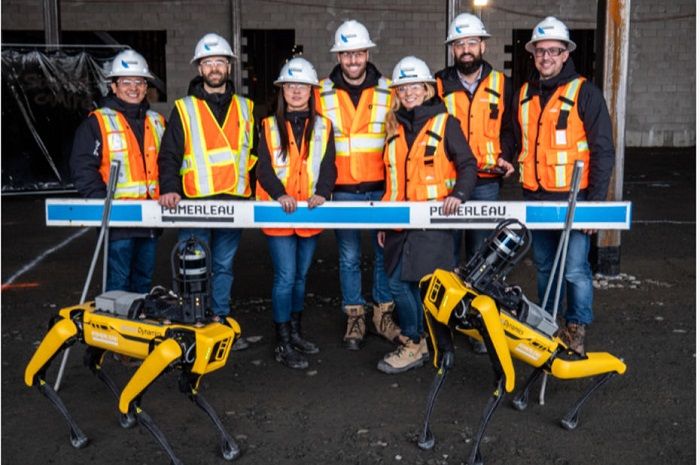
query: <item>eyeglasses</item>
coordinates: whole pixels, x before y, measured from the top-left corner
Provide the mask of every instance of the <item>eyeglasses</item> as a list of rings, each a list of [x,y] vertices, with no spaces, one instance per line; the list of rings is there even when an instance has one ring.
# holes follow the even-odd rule
[[[455,40],[452,44],[453,47],[462,48],[474,48],[478,46],[482,41],[480,38],[471,38],[469,39]]]
[[[305,90],[310,88],[311,87],[309,84],[299,83],[284,83],[283,86],[285,89],[294,90]]]
[[[411,84],[406,84],[397,86],[396,89],[399,94],[405,94],[409,92],[410,92],[414,93],[425,89],[424,84],[420,83],[415,83]]]
[[[359,51],[346,51],[340,52],[340,56],[343,58],[360,58],[364,57],[368,54],[368,50],[361,50]]]
[[[209,68],[222,67],[229,65],[229,61],[224,59],[205,59],[207,60],[202,60],[200,63],[201,66]]]
[[[535,48],[534,53],[536,57],[543,57],[547,54],[552,57],[558,57],[567,50],[563,48],[552,47],[554,48]]]
[[[126,78],[122,79],[119,79],[117,82],[118,85],[122,87],[129,87],[133,86],[138,87],[143,87],[147,85],[147,84],[146,80],[142,79],[134,78]]]

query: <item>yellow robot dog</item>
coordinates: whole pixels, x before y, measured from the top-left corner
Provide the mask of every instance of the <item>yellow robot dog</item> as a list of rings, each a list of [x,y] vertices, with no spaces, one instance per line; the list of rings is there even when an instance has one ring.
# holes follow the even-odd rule
[[[591,394],[617,374],[622,375],[627,369],[623,361],[606,352],[575,353],[557,335],[557,324],[552,315],[528,300],[519,287],[506,284],[505,277],[526,253],[531,241],[529,231],[517,220],[506,220],[500,224],[470,261],[454,272],[439,269],[421,281],[421,289],[427,323],[434,350],[434,364],[438,370],[429,395],[424,424],[418,443],[419,448],[427,450],[434,446],[435,440],[429,426],[430,416],[439,391],[454,363],[453,331],[484,342],[496,375],[494,392],[483,413],[471,453],[467,461],[469,465],[483,465],[480,446],[486,428],[505,392],[512,392],[515,386],[514,358],[536,368],[512,403],[517,410],[526,409],[530,389],[545,372],[559,379],[571,379],[595,377],[582,395],[560,422],[564,428],[571,430],[577,427],[581,408]]]
[[[147,295],[118,292],[109,292],[97,297],[94,302],[63,308],[51,321],[49,330],[37,349],[25,371],[25,383],[30,387],[36,385],[65,418],[69,425],[71,444],[77,449],[87,445],[88,439],[75,422],[62,400],[46,379],[46,372],[52,360],[64,349],[78,341],[88,345],[83,361],[97,377],[106,384],[118,399],[121,427],[128,428],[138,422],[149,431],[168,455],[172,464],[181,464],[164,435],[141,406],[141,399],[145,391],[162,373],[171,368],[180,369],[179,387],[212,421],[219,435],[221,453],[224,459],[233,460],[240,455],[240,448],[226,431],[215,411],[199,392],[199,384],[202,376],[224,367],[233,344],[241,335],[240,326],[233,318],[226,318],[224,322],[214,321],[208,311],[210,266],[208,261],[209,251],[205,244],[193,237],[176,245],[172,255],[174,286],[178,293],[167,291],[159,286]],[[103,370],[103,360],[108,351],[142,360],[141,364],[120,393],[114,382]]]

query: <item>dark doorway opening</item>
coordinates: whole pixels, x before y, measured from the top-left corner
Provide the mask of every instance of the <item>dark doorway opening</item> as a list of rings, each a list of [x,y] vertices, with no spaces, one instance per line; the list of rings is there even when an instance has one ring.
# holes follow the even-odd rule
[[[513,29],[513,45],[506,48],[506,52],[512,53],[512,75],[514,87],[517,91],[535,69],[532,55],[525,50],[525,44],[531,39],[532,29]],[[574,64],[578,73],[590,80],[594,80],[595,74],[596,59],[595,48],[595,29],[578,29],[576,30],[570,30],[570,36],[577,46],[576,50],[570,55],[570,59],[573,59]],[[600,83],[593,82],[600,87]]]
[[[247,95],[254,101],[256,119],[271,113],[274,104],[275,90],[274,82],[277,78],[280,70],[285,61],[295,53],[301,51],[300,46],[295,44],[295,31],[291,29],[287,30],[264,30],[244,29],[241,34],[243,47],[244,59],[242,63],[244,80],[244,84],[247,88]]]

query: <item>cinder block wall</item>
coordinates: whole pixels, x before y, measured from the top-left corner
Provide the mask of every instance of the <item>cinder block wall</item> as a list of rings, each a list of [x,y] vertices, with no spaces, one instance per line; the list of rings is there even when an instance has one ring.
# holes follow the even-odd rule
[[[695,1],[660,2],[656,0],[635,0],[632,4],[627,101],[626,146],[695,146],[695,57]],[[306,58],[312,61],[321,75],[325,75],[335,64],[335,56],[328,51],[332,44],[335,29],[346,19],[357,19],[366,25],[378,47],[372,50],[371,60],[388,76],[398,60],[407,55],[415,55],[425,60],[434,71],[443,67],[445,58],[445,2],[436,0],[408,0],[384,3],[367,0],[242,0],[242,29],[294,29],[297,43],[303,44]],[[195,70],[189,63],[197,40],[206,32],[216,32],[231,39],[231,0],[157,0],[134,2],[99,0],[61,0],[62,28],[66,30],[116,30],[167,29],[166,53],[169,102],[156,108],[168,115],[174,99],[184,94]],[[482,12],[482,18],[492,37],[488,43],[487,59],[498,69],[511,57],[504,53],[504,46],[511,44],[513,28],[530,29],[545,16],[554,15],[565,21],[572,28],[595,28],[597,0],[494,0]],[[43,16],[41,2],[33,0],[2,0],[2,29],[43,29]],[[461,0],[459,12],[471,10],[471,0]]]

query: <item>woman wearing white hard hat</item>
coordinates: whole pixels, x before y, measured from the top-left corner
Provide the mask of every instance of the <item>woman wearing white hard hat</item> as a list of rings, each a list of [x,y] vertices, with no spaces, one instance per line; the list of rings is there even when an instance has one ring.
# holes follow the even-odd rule
[[[258,200],[277,200],[285,213],[295,212],[299,201],[305,201],[310,210],[329,200],[336,178],[334,137],[330,120],[316,113],[312,88],[318,85],[317,73],[311,64],[303,58],[298,57],[290,60],[284,65],[275,84],[280,87],[275,114],[263,119],[258,154],[256,196]],[[303,354],[313,354],[320,351],[315,344],[303,338],[301,334],[301,317],[304,306],[305,282],[315,249],[320,229],[295,228],[281,229],[264,228],[263,232],[267,237],[274,270],[272,297],[273,318],[275,325],[277,340],[275,351],[275,359],[290,368],[301,369],[308,367],[308,361]]]
[[[468,199],[476,181],[476,161],[461,130],[459,121],[448,114],[444,103],[435,96],[434,80],[428,66],[420,59],[410,56],[402,59],[394,68],[392,86],[397,96],[387,119],[387,140],[384,153],[386,172],[386,189],[383,201],[442,201],[442,214],[453,215],[461,203]],[[384,246],[385,269],[389,277],[389,284],[398,312],[401,331],[398,348],[381,359],[376,368],[391,375],[421,366],[429,358],[427,344],[424,336],[422,302],[417,284],[422,277],[438,268],[450,269],[454,267],[454,244],[452,230],[404,230],[379,232],[379,240]]]

